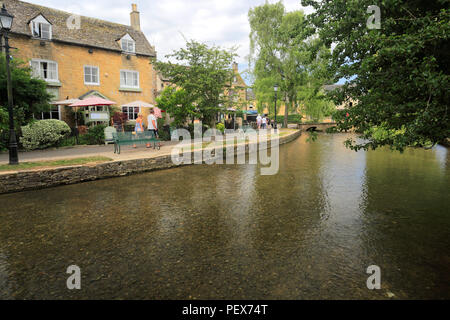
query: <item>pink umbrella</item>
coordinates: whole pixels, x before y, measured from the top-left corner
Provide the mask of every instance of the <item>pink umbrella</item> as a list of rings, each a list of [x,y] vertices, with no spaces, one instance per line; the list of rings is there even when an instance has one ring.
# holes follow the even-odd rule
[[[82,100],[80,100],[76,102],[69,105],[71,107],[75,107],[75,108],[79,107],[100,106],[107,106],[116,104],[116,102],[111,101],[98,97],[93,96]],[[78,139],[78,124],[77,113],[75,112],[75,131],[77,141]]]
[[[156,107],[153,108],[155,116],[155,117],[160,118],[162,118],[162,113],[161,109],[160,109]]]
[[[116,102],[93,96],[86,99],[82,100],[81,100],[70,105],[68,106],[73,107],[77,107],[96,106],[107,106],[116,104]]]

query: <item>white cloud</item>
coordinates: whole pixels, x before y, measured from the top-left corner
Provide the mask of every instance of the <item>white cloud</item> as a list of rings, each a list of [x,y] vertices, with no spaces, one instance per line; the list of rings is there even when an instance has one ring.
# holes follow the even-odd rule
[[[164,56],[183,46],[185,42],[183,37],[226,47],[238,46],[238,63],[245,64],[245,58],[249,52],[249,35],[250,29],[247,16],[249,9],[265,2],[265,0],[132,0],[128,1],[118,0],[71,0],[24,0],[41,5],[122,24],[129,24],[129,14],[131,10],[131,3],[137,3],[141,16],[141,27],[151,44],[156,47],[159,59],[164,59]],[[284,4],[288,11],[303,9],[299,0],[285,0]],[[306,8],[305,12],[310,13],[312,9]],[[277,1],[269,0],[270,4]]]

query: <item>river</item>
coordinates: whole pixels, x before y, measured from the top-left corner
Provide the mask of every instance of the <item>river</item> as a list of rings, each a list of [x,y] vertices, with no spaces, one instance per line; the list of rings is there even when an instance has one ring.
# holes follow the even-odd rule
[[[410,149],[402,154],[387,149],[365,152],[350,151],[342,145],[348,134],[320,135],[316,142],[308,143],[305,135],[293,142],[280,147],[280,170],[276,176],[261,176],[257,165],[189,166],[125,177],[0,196],[0,298],[7,299],[388,299],[450,299],[450,151],[440,145],[432,150]],[[75,264],[81,268],[81,290],[68,290],[66,268]],[[381,290],[369,290],[365,284],[369,275],[365,270],[372,265],[380,266],[381,273]]]

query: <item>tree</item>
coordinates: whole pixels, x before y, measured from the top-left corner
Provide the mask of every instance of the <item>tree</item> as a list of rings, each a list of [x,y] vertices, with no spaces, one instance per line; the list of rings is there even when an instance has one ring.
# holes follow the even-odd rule
[[[189,101],[195,105],[197,114],[203,122],[214,126],[216,115],[219,111],[226,109],[230,102],[228,98],[223,94],[225,86],[232,83],[233,71],[230,66],[233,61],[235,56],[234,49],[226,50],[216,46],[208,47],[207,45],[191,40],[186,43],[186,47],[175,51],[165,57],[175,59],[177,63],[167,62],[156,62],[157,69],[170,79],[171,83],[185,91],[185,100]]]
[[[50,107],[49,102],[52,97],[46,90],[46,83],[42,80],[31,77],[31,68],[25,65],[23,61],[13,59],[10,63],[14,103],[14,113],[15,125],[17,129],[27,124],[34,119],[33,115],[39,112],[48,111]],[[0,54],[0,149],[5,148],[8,144],[9,125],[8,110],[7,85],[6,64],[5,56]]]
[[[195,105],[189,100],[190,97],[184,89],[177,89],[173,87],[168,87],[163,90],[160,96],[156,99],[158,106],[163,109],[171,115],[174,119],[173,125],[177,127],[182,126],[186,123],[188,118],[193,118],[198,116]]]
[[[408,146],[428,146],[436,144],[450,136],[450,122],[448,110],[449,100],[449,57],[450,13],[447,0],[414,1],[396,0],[386,0],[381,2],[381,29],[367,28],[366,23],[373,12],[367,13],[368,7],[374,4],[372,0],[352,1],[337,0],[330,1],[302,0],[302,6],[314,6],[315,12],[308,18],[312,25],[311,33],[318,32],[329,48],[334,43],[331,71],[336,74],[335,79],[345,78],[349,81],[342,89],[333,93],[333,97],[337,104],[345,103],[348,107],[335,115],[339,130],[356,129],[364,140],[357,142],[350,139],[346,142],[347,146],[355,150],[374,148],[386,145],[401,151]],[[357,102],[351,105],[352,100]]]
[[[266,2],[265,4],[254,8],[248,12],[251,30],[250,38],[251,46],[251,59],[254,65],[255,91],[257,96],[270,105],[273,98],[273,87],[276,82],[280,89],[278,96],[280,100],[284,99],[285,107],[284,127],[287,127],[289,110],[296,110],[300,101],[299,93],[303,87],[312,84],[311,80],[315,75],[316,64],[326,64],[327,59],[326,50],[315,37],[308,37],[306,21],[302,11],[285,12],[285,8],[281,2],[270,4]]]

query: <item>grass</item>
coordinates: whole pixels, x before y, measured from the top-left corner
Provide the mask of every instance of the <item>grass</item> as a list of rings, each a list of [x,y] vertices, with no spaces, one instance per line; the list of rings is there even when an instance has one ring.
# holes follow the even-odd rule
[[[23,162],[18,165],[13,166],[6,164],[0,164],[0,171],[15,171],[20,170],[33,169],[47,167],[55,167],[77,165],[81,165],[85,164],[94,163],[107,162],[113,160],[107,157],[99,156],[93,156],[95,157],[75,158],[71,159],[53,160],[49,161],[27,162]]]

